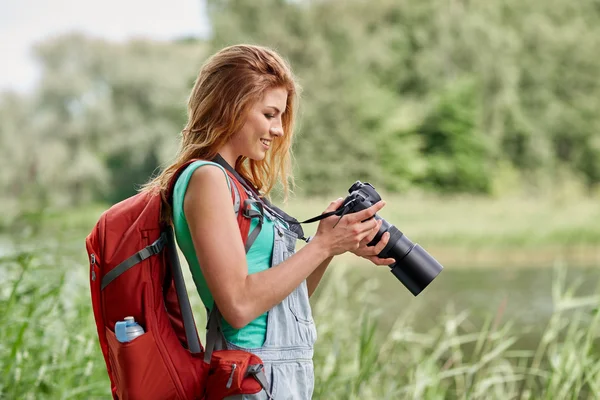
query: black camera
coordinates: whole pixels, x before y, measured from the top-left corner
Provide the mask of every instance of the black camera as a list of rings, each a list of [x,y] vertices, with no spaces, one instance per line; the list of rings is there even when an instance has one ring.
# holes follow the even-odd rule
[[[396,260],[395,264],[390,265],[391,271],[415,297],[442,271],[443,266],[420,246],[412,242],[398,229],[377,215],[375,214],[374,219],[383,221],[377,234],[367,246],[374,246],[378,243],[385,232],[390,232],[390,237],[388,243],[378,256],[382,258],[392,258]],[[358,181],[349,188],[349,194],[337,211],[341,211],[342,215],[356,212],[366,209],[378,202],[381,198],[373,186],[368,183]]]

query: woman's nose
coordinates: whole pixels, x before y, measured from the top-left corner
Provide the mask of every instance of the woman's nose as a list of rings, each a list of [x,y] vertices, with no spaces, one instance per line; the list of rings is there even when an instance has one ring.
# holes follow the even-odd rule
[[[270,129],[270,134],[278,137],[283,136],[284,133],[281,125],[276,125],[278,126],[272,126]]]

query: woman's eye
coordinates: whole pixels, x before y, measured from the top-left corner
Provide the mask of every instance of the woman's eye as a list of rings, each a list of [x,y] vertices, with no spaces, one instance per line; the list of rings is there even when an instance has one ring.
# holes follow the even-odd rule
[[[271,119],[274,118],[274,114],[264,114],[267,119]]]

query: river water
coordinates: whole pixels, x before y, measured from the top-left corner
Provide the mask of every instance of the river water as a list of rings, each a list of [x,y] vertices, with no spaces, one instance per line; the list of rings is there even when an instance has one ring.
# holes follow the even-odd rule
[[[446,267],[425,290],[415,297],[385,268],[359,268],[364,278],[374,277],[379,285],[377,306],[383,311],[379,319],[382,330],[390,329],[397,319],[407,312],[413,316],[413,326],[424,331],[439,323],[442,317],[448,310],[451,314],[468,311],[469,315],[464,328],[479,331],[487,318],[500,316],[500,323],[513,322],[515,329],[525,346],[531,348],[536,346],[556,306],[552,289],[562,285],[561,295],[569,287],[576,287],[575,294],[581,296],[600,295],[600,266],[580,266],[550,265],[545,267],[473,268]]]
[[[469,315],[467,322],[475,330],[483,325],[485,319],[495,315],[501,310],[503,322],[512,321],[519,330],[528,330],[521,337],[532,345],[537,342],[555,307],[553,296],[553,285],[557,284],[560,268],[565,272],[564,285],[578,284],[576,293],[579,297],[600,293],[600,265],[562,265],[558,262],[553,265],[539,265],[532,267],[511,265],[504,267],[467,266],[469,267],[446,266],[440,274],[422,293],[415,297],[390,273],[388,267],[375,267],[365,262],[353,269],[364,282],[368,279],[375,280],[378,286],[376,307],[382,312],[379,318],[382,329],[390,328],[397,319],[408,312],[414,316],[414,326],[418,329],[426,330],[440,321],[440,317],[451,307],[454,314],[468,309]],[[5,236],[0,235],[0,258],[10,254],[16,249],[22,250],[28,246],[17,245]],[[87,271],[86,258],[82,239],[75,258],[77,264],[81,258],[81,272]],[[313,300],[318,299],[319,291]]]

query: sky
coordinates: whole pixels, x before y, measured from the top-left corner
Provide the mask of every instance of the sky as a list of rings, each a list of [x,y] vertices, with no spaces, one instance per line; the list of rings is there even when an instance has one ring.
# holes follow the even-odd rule
[[[32,89],[35,85],[39,72],[31,53],[31,46],[36,42],[62,34],[77,31],[108,40],[119,41],[141,37],[162,40],[185,36],[206,36],[209,30],[203,7],[203,0],[0,0],[0,91],[11,90],[26,92]]]

